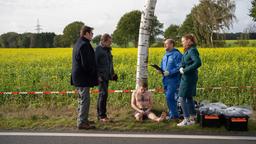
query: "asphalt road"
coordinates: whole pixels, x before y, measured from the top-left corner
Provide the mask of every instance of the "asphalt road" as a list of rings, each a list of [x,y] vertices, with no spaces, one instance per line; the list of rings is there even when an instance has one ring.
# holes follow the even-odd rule
[[[182,135],[160,134],[136,134],[115,133],[117,134],[111,133],[112,134],[102,133],[48,133],[42,132],[38,133],[32,132],[0,132],[0,144],[85,144],[83,143],[90,144],[157,144],[155,143],[164,144],[168,144],[172,143],[177,144],[198,144],[202,143],[213,144],[256,144],[256,136],[224,136],[202,135]]]

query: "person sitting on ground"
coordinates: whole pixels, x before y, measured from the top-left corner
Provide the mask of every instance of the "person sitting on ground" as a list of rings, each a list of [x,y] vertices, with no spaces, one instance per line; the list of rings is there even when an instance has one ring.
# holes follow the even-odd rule
[[[139,88],[133,92],[131,100],[131,105],[134,110],[135,110],[135,114],[134,115],[137,121],[142,121],[146,118],[148,118],[154,121],[158,122],[162,121],[166,118],[166,114],[167,113],[163,112],[160,117],[158,117],[152,112],[151,111],[153,102],[152,97],[152,93],[146,89],[148,88],[148,87],[146,82],[144,82],[140,81]]]

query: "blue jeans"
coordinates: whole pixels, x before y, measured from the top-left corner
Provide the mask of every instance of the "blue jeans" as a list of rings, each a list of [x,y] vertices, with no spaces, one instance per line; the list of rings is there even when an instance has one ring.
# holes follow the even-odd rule
[[[88,123],[88,119],[90,103],[90,88],[88,87],[77,87],[78,93],[78,111],[77,126],[79,126],[79,125]]]
[[[171,119],[179,118],[179,116],[177,108],[177,104],[178,92],[177,87],[170,84],[166,85],[164,87],[166,97],[167,105],[169,110],[169,114],[168,114]]]
[[[191,116],[195,116],[196,114],[195,108],[195,104],[193,98],[194,97],[179,97],[179,102],[181,103],[181,107],[184,115],[184,118],[189,118]]]

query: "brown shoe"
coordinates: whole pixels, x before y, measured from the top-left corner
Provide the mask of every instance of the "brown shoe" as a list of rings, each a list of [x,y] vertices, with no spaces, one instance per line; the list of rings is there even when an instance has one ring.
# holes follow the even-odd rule
[[[95,124],[95,121],[93,121],[89,120],[89,122],[88,120],[89,124]]]
[[[85,129],[86,130],[91,129],[95,129],[97,127],[87,124],[80,124],[78,127],[78,129]]]

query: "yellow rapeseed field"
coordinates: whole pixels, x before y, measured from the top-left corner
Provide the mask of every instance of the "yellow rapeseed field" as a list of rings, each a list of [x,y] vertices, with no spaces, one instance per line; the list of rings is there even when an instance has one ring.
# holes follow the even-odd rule
[[[200,100],[204,99],[208,99],[212,101],[222,101],[227,103],[250,104],[255,104],[256,69],[256,48],[199,48],[200,55],[203,63],[202,67],[199,70],[199,75],[198,88],[206,88],[203,90],[198,89],[198,95]],[[0,92],[7,91],[54,91],[73,90],[74,88],[70,85],[71,59],[72,48],[56,48],[16,49],[5,49],[0,49]],[[115,70],[119,77],[118,82],[111,82],[109,88],[112,89],[134,89],[135,84],[137,53],[137,48],[113,48],[112,53],[113,53]],[[162,87],[161,76],[152,68],[148,67],[149,87],[150,89]],[[160,64],[161,59],[164,54],[164,48],[150,48],[149,53],[149,64]],[[254,86],[254,89],[249,87],[244,89],[244,86]],[[221,87],[221,89],[212,89],[212,87]],[[240,87],[238,88],[229,88],[231,87]]]

